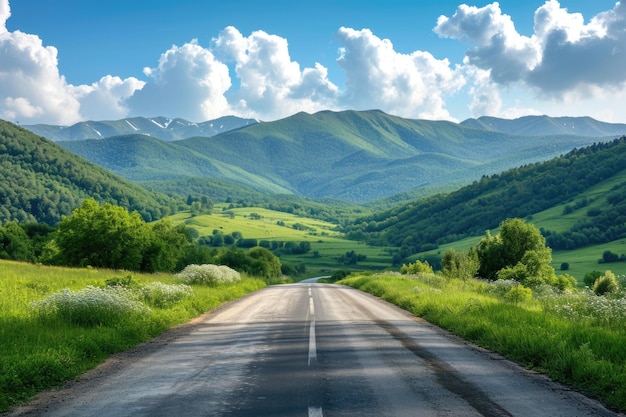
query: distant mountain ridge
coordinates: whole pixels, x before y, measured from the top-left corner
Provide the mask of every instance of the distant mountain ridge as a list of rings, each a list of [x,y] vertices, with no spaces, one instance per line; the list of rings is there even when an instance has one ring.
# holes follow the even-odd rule
[[[451,189],[480,178],[526,164],[543,161],[568,152],[574,148],[617,137],[626,131],[605,137],[564,134],[526,135],[507,133],[493,129],[478,129],[451,122],[405,119],[377,111],[323,111],[314,114],[300,113],[280,120],[255,124],[211,137],[196,137],[168,143],[136,134],[99,140],[60,142],[61,146],[128,179],[135,181],[169,180],[198,177],[222,179],[248,185],[262,192],[294,194],[311,198],[327,198],[355,202],[368,202],[417,188]]]
[[[251,125],[260,122],[255,119],[246,119],[233,116],[226,116],[217,119],[198,123],[191,122],[180,118],[155,117],[151,118],[139,117],[128,118],[114,121],[90,121],[80,122],[70,126],[61,126],[41,124],[33,125],[26,125],[22,127],[36,134],[47,138],[55,142],[91,139],[102,139],[115,136],[137,134],[142,134],[166,141],[174,141],[196,136],[210,137],[228,131]]]
[[[471,128],[502,132],[504,133],[526,135],[550,135],[567,134],[580,136],[599,137],[620,136],[626,134],[626,124],[612,123],[601,122],[590,117],[551,117],[545,116],[526,116],[515,119],[504,119],[493,117],[484,116],[477,119],[467,119],[460,124]]]

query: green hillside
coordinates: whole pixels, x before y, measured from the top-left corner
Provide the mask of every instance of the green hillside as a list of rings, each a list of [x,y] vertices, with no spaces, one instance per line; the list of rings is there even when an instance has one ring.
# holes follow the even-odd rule
[[[162,194],[147,191],[141,187],[75,155],[46,139],[8,122],[0,121],[0,200],[0,225],[9,221],[28,222],[42,222],[54,225],[65,215],[69,215],[86,198],[91,197],[102,202],[109,202],[120,205],[132,211],[137,211],[147,220],[160,218],[175,211],[180,202]]]
[[[300,113],[281,120],[259,123],[211,137],[196,137],[170,143],[160,142],[146,136],[130,135],[96,141],[62,142],[64,147],[126,178],[136,181],[149,181],[199,177],[227,180],[246,185],[264,193],[293,194],[316,199],[327,198],[361,203],[393,196],[409,190],[449,190],[467,184],[483,175],[495,174],[510,168],[552,158],[577,147],[591,145],[597,138],[569,135],[522,136],[490,130],[469,128],[452,122],[405,119],[376,111],[325,111],[314,114]]]
[[[549,209],[554,219],[542,226],[548,245],[555,250],[580,248],[588,245],[613,241],[626,236],[626,160],[626,137],[614,141],[574,150],[565,155],[546,162],[528,165],[491,176],[486,176],[470,185],[451,193],[438,195],[359,219],[346,228],[346,232],[355,239],[366,239],[369,243],[402,247],[404,255],[436,248],[440,245],[473,236],[482,236],[486,230],[495,228],[506,218],[518,217],[526,218]]]

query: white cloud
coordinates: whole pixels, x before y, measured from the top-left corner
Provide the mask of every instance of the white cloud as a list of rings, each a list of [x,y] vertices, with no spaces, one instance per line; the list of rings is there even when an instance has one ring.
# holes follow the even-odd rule
[[[55,123],[69,123],[79,120],[79,102],[68,92],[68,86],[63,77],[59,74],[57,66],[57,50],[53,47],[44,47],[40,38],[36,36],[23,33],[19,31],[9,32],[6,28],[4,20],[10,16],[8,1],[4,0],[0,8],[0,77],[0,118],[19,121],[26,123],[33,121]]]
[[[11,15],[8,0],[0,0],[0,118],[16,121],[26,124],[35,123],[45,123],[67,125],[80,121],[86,117],[101,118],[108,115],[115,116],[124,116],[126,112],[122,101],[143,85],[140,81],[134,78],[122,80],[118,77],[107,76],[89,86],[75,86],[68,84],[58,69],[57,49],[52,46],[44,46],[42,41],[38,36],[17,31],[9,32],[6,27],[6,21]]]
[[[173,46],[161,55],[157,68],[144,68],[144,74],[152,79],[145,86],[126,101],[131,114],[146,116],[160,116],[181,117],[196,121],[204,121],[230,113],[229,105],[224,93],[232,86],[227,66],[216,59],[212,52],[200,46],[195,40],[181,46]]]
[[[0,0],[0,32],[2,32],[6,31],[6,22],[10,16],[11,14],[10,6],[8,0]]]
[[[341,103],[346,107],[358,109],[376,108],[399,116],[439,119],[451,119],[450,115],[445,108],[444,96],[458,91],[465,82],[461,72],[451,68],[448,59],[438,60],[428,52],[416,51],[410,54],[403,54],[396,52],[390,40],[377,38],[369,29],[356,30],[344,27],[339,30],[338,37],[342,45],[341,54],[337,62],[344,69],[346,76],[346,89],[341,98]]]
[[[236,28],[231,26],[224,29],[214,41],[216,54],[228,62],[233,62],[236,75],[240,82],[238,90],[232,93],[233,107],[239,114],[264,119],[274,119],[287,116],[299,111],[307,111],[312,112],[333,107],[338,93],[338,88],[328,80],[327,68],[318,63],[312,68],[300,69],[299,63],[291,60],[286,39],[257,30],[247,37],[243,36]]]
[[[123,118],[128,115],[128,109],[125,105],[125,101],[135,93],[143,88],[146,83],[133,77],[123,80],[119,77],[115,77],[108,75],[103,77],[97,82],[90,85],[82,85],[71,89],[73,96],[79,100],[81,116],[89,120],[114,120]]]
[[[623,88],[626,81],[626,73],[623,69],[626,62],[626,4],[617,3],[614,9],[598,14],[586,24],[582,15],[575,13],[570,13],[555,0],[547,0],[535,13],[534,34],[529,37],[518,34],[509,15],[503,14],[497,2],[478,9],[461,4],[452,17],[441,16],[434,30],[441,36],[473,42],[476,46],[466,52],[467,63],[490,72],[491,79],[496,83],[502,85],[522,83],[534,89],[538,95],[545,98],[551,97],[563,100],[566,96],[582,98],[605,89]]]

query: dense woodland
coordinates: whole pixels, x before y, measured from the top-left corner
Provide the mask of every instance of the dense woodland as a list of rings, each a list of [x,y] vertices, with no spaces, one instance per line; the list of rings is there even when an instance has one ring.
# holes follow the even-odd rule
[[[0,210],[0,224],[12,221],[45,223],[51,225],[57,224],[63,216],[69,215],[86,198],[91,197],[103,202],[109,202],[140,213],[143,219],[147,221],[159,219],[178,210],[183,201],[162,194],[149,191],[75,155],[46,139],[10,123],[0,120]]]
[[[357,240],[366,240],[369,244],[403,247],[406,254],[433,249],[442,244],[470,236],[479,236],[486,230],[495,228],[504,218],[523,218],[575,198],[578,194],[626,169],[626,136],[610,142],[595,144],[586,148],[576,149],[560,157],[544,162],[509,170],[499,175],[483,176],[480,180],[449,194],[441,194],[362,218],[344,227],[348,236]],[[555,249],[570,249],[596,243],[611,241],[626,236],[626,186],[619,182],[607,197],[607,204],[603,209],[589,211],[585,221],[580,222],[569,231],[558,233],[547,230],[543,231],[547,238],[548,245]],[[577,204],[573,201],[572,208]]]

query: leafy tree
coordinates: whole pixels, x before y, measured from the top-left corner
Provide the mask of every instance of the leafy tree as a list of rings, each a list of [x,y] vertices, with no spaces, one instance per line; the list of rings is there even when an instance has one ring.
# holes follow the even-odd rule
[[[79,208],[75,209],[71,216],[63,218],[58,227],[56,238],[56,243],[60,251],[60,260],[64,265],[73,266],[84,266],[88,265],[115,269],[140,270],[142,265],[143,255],[149,230],[145,223],[137,212],[129,213],[125,208],[106,203],[101,206],[93,199],[86,199]]]
[[[168,218],[149,225],[149,239],[146,243],[143,255],[142,266],[142,270],[150,272],[162,271],[163,272],[173,272],[180,267],[179,262],[186,256],[189,246],[191,246],[191,237],[183,225],[174,226],[172,221]]]
[[[452,278],[458,278],[465,280],[472,278],[477,274],[480,265],[479,263],[477,251],[473,247],[470,250],[461,252],[456,252],[453,248],[445,252],[441,260],[442,272],[445,276]]]
[[[270,279],[281,277],[281,263],[278,257],[275,256],[272,252],[265,248],[261,247],[255,247],[248,252],[248,256],[257,261],[253,265],[253,275],[260,276]]]
[[[8,222],[5,227],[0,227],[0,258],[5,259],[29,261],[34,261],[35,256],[33,244],[26,232],[17,222]]]
[[[527,286],[531,286],[544,283],[544,284],[555,285],[558,281],[554,269],[550,266],[551,258],[551,250],[545,244],[545,239],[534,225],[526,224],[522,219],[509,219],[500,224],[500,233],[495,236],[489,234],[478,243],[477,250],[478,258],[480,262],[479,275],[484,278],[491,279],[514,279]]]

